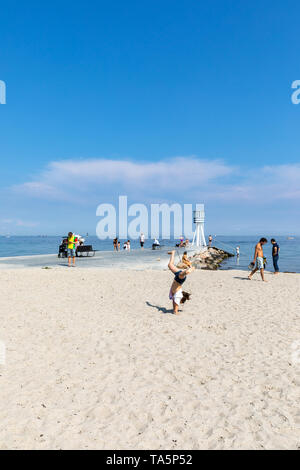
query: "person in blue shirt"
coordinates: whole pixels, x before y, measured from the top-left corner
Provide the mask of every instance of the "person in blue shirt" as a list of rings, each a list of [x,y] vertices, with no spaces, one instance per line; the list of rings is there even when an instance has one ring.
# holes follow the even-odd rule
[[[272,247],[272,254],[274,270],[274,274],[279,274],[279,269],[278,264],[280,248],[275,239],[271,239]]]

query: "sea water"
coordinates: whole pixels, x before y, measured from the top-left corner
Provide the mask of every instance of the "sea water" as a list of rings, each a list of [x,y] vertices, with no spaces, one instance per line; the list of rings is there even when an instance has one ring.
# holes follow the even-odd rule
[[[0,236],[0,257],[23,256],[28,255],[51,254],[58,253],[58,249],[62,238],[57,236],[27,236],[23,237],[15,236],[8,237]],[[260,236],[222,236],[216,235],[213,240],[213,245],[235,254],[237,245],[240,247],[240,258],[235,257],[230,258],[222,264],[222,269],[248,269],[249,263],[253,260],[255,244],[260,240]],[[300,236],[289,239],[285,236],[271,236],[275,238],[280,246],[280,251],[279,266],[281,271],[297,272],[300,273]],[[111,251],[113,248],[112,240],[101,241],[96,236],[86,237],[86,244],[92,245],[94,249],[102,251]],[[264,248],[264,252],[267,259],[267,270],[273,270],[272,261],[272,246],[268,237],[269,242]],[[172,240],[160,240],[161,244],[171,248],[175,247],[176,241]],[[131,249],[136,250],[140,248],[138,239],[131,241]],[[145,248],[151,248],[152,244],[152,240],[146,240]],[[122,250],[124,240],[121,240],[121,248]]]
[[[253,261],[254,257],[255,246],[261,237],[262,236],[217,236],[214,241],[213,244],[218,247],[233,253],[236,253],[236,247],[240,246],[240,256],[238,257],[230,258],[222,264],[222,269],[248,269],[249,263]],[[264,255],[267,259],[267,263],[266,270],[274,271],[272,259],[272,245],[270,241],[271,238],[275,238],[280,247],[279,262],[280,271],[296,272],[300,273],[300,237],[294,237],[291,239],[285,236],[272,236],[267,238],[268,242],[264,247]]]

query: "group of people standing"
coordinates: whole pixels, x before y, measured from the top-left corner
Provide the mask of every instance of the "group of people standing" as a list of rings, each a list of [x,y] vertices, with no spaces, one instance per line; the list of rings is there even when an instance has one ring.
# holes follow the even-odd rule
[[[264,245],[268,243],[268,240],[264,237],[262,237],[255,247],[254,261],[248,266],[251,268],[251,272],[248,277],[251,281],[253,275],[258,271],[260,271],[261,277],[264,282],[266,282],[265,279],[264,272],[266,264],[266,259],[264,255],[263,249]],[[272,249],[272,256],[274,271],[275,275],[279,274],[279,267],[278,265],[280,248],[278,244],[274,238],[271,239]],[[212,247],[213,238],[212,235],[209,235],[208,240],[208,248]],[[240,245],[235,248],[237,259],[239,259],[240,255]]]
[[[121,248],[121,244],[118,238],[116,236],[113,241],[113,245],[114,251],[120,251]],[[140,246],[143,251],[144,248],[145,240],[145,236],[143,232],[141,232],[139,239]],[[131,244],[130,240],[128,240],[123,243],[123,250],[128,251],[130,251],[131,248]],[[158,246],[160,246],[160,244],[158,240],[156,238],[153,244],[153,245]]]
[[[262,237],[255,247],[254,259],[250,266],[254,267],[248,277],[249,280],[251,280],[253,275],[258,271],[260,271],[262,281],[267,282],[265,279],[264,272],[266,263],[266,259],[264,256],[263,248],[269,241],[264,237]],[[278,244],[274,238],[271,239],[272,247],[272,255],[274,270],[275,275],[279,274],[279,269],[278,265],[280,248]]]
[[[176,243],[176,247],[182,248],[187,247],[188,247],[190,243],[189,240],[190,239],[185,239],[182,237],[180,237],[180,241],[177,245]]]
[[[115,238],[113,241],[114,252],[115,251],[120,251],[121,247],[121,244],[118,238]],[[130,251],[131,247],[131,245],[130,240],[128,240],[123,243],[123,250],[128,251]]]

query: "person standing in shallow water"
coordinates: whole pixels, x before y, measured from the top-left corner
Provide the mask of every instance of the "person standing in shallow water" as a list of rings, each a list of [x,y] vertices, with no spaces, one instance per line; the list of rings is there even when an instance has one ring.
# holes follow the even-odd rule
[[[144,233],[142,232],[140,235],[140,245],[142,250],[144,249],[145,237]]]
[[[261,275],[262,281],[267,282],[265,279],[264,274],[264,261],[263,246],[267,243],[267,239],[263,237],[260,240],[257,244],[255,248],[254,260],[253,262],[254,268],[248,277],[249,280],[252,280],[252,276],[259,270]]]
[[[113,245],[114,251],[118,251],[118,238],[115,238],[113,241]]]
[[[275,239],[271,239],[272,247],[272,256],[273,260],[274,272],[275,275],[279,274],[279,269],[278,264],[280,248]]]

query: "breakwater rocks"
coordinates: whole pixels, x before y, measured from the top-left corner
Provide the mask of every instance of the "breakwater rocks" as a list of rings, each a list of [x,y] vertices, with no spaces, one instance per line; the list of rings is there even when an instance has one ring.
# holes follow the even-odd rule
[[[233,254],[220,249],[215,247],[211,247],[205,251],[195,255],[190,258],[191,263],[197,269],[213,270],[217,270],[222,262],[226,259],[230,257],[234,257]],[[180,263],[177,267],[187,267]]]

